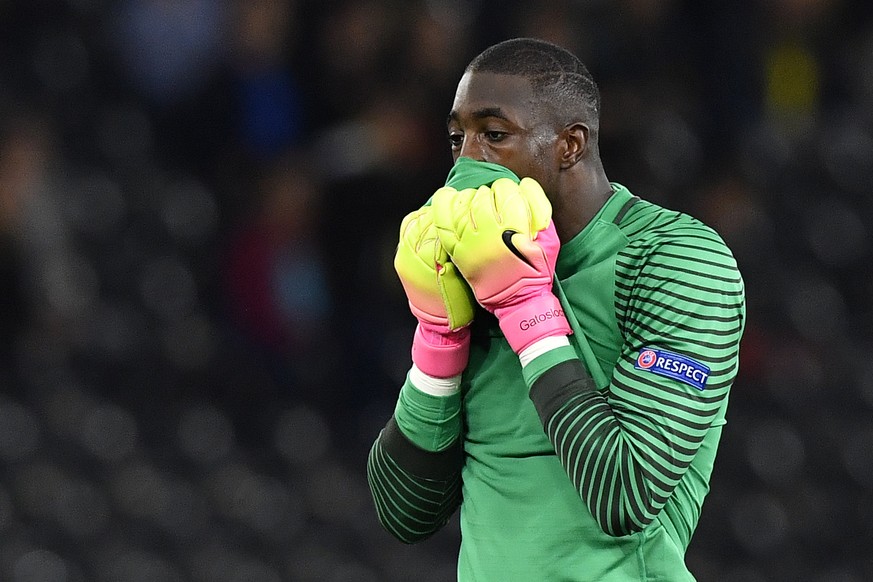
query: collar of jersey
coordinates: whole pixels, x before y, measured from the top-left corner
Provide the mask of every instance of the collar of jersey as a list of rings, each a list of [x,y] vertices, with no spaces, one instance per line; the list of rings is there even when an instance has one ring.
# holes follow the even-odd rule
[[[614,221],[625,205],[633,196],[626,187],[613,181],[611,185],[613,193],[588,224],[575,236],[569,241],[563,244],[559,255],[556,270],[561,278],[562,267],[573,269],[581,262],[586,263],[595,262],[601,254],[612,254],[612,250],[599,237],[605,232],[611,232],[624,238]],[[596,244],[589,243],[587,239],[596,239]]]

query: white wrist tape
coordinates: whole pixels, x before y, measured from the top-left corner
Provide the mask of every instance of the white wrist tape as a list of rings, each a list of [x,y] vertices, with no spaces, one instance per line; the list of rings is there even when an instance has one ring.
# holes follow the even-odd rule
[[[519,353],[520,362],[523,368],[537,357],[557,348],[570,345],[568,336],[563,335],[561,336],[552,336],[543,338],[530,345]]]
[[[409,372],[409,379],[413,386],[422,392],[435,396],[447,396],[455,394],[460,390],[461,374],[447,378],[438,378],[422,372],[414,363]]]

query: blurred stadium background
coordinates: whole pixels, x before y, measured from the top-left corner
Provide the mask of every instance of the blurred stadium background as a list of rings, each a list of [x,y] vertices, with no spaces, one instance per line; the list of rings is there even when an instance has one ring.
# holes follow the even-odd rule
[[[363,475],[367,448],[392,410],[395,393],[408,367],[412,320],[390,263],[400,218],[441,184],[451,163],[443,125],[462,67],[487,44],[512,36],[541,36],[575,50],[590,66],[603,92],[602,148],[607,174],[645,198],[694,214],[718,229],[736,252],[748,287],[749,322],[714,485],[687,559],[702,582],[860,582],[873,579],[873,190],[873,4],[858,0],[752,0],[737,3],[670,0],[553,0],[534,3],[480,0],[0,0],[0,579],[15,582],[372,582],[453,580],[458,533],[454,523],[424,545],[403,547],[379,529]]]

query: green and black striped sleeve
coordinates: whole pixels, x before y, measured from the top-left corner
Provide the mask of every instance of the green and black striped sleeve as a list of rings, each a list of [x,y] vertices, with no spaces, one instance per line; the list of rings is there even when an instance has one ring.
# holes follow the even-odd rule
[[[624,342],[608,388],[601,392],[570,348],[560,348],[541,356],[524,368],[531,396],[546,431],[565,470],[604,532],[617,537],[641,530],[657,517],[694,459],[715,420],[720,417],[738,368],[739,346],[745,319],[743,282],[731,253],[714,231],[687,219],[656,236],[635,240],[618,255],[616,263],[615,309]],[[642,354],[674,354],[710,369],[703,388],[690,379],[669,377],[660,367],[647,367],[651,361],[640,359]]]
[[[370,450],[367,462],[368,482],[380,522],[385,529],[402,542],[411,544],[424,540],[443,527],[458,507],[461,499],[461,469],[463,462],[463,453],[460,435],[460,395],[438,397],[418,392],[408,380],[403,387],[394,414],[380,433]]]

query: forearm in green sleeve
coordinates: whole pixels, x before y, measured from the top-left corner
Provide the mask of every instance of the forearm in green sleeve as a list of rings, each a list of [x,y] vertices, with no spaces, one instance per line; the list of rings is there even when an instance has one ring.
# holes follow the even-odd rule
[[[458,440],[461,430],[461,397],[459,392],[443,396],[436,396],[419,391],[408,378],[401,389],[395,409],[394,419],[402,434],[412,443],[422,450],[430,452],[439,452],[447,449]]]
[[[652,501],[647,495],[632,495],[631,491],[643,492],[646,488],[642,483],[643,468],[635,463],[622,429],[605,398],[596,388],[595,382],[588,374],[581,362],[575,359],[564,360],[547,367],[544,354],[526,367],[538,363],[544,370],[533,380],[530,396],[558,458],[592,515],[606,534],[617,536],[626,535],[640,530],[654,518],[656,510]]]
[[[523,367],[523,376],[528,388],[532,388],[537,379],[544,373],[550,369],[563,362],[577,359],[575,351],[570,345],[565,345],[548,351],[537,357]]]
[[[368,482],[380,522],[387,531],[404,543],[414,543],[428,538],[442,527],[457,508],[460,501],[461,491],[460,469],[463,461],[463,453],[459,441],[442,452],[427,452],[412,444],[401,432],[392,418],[372,446],[367,463]]]
[[[371,449],[367,465],[368,481],[380,521],[387,531],[405,543],[413,543],[425,539],[441,528],[457,508],[460,501],[461,482],[460,475],[463,458],[463,450],[460,435],[460,393],[437,396],[420,391],[407,379],[402,389],[393,415]]]

